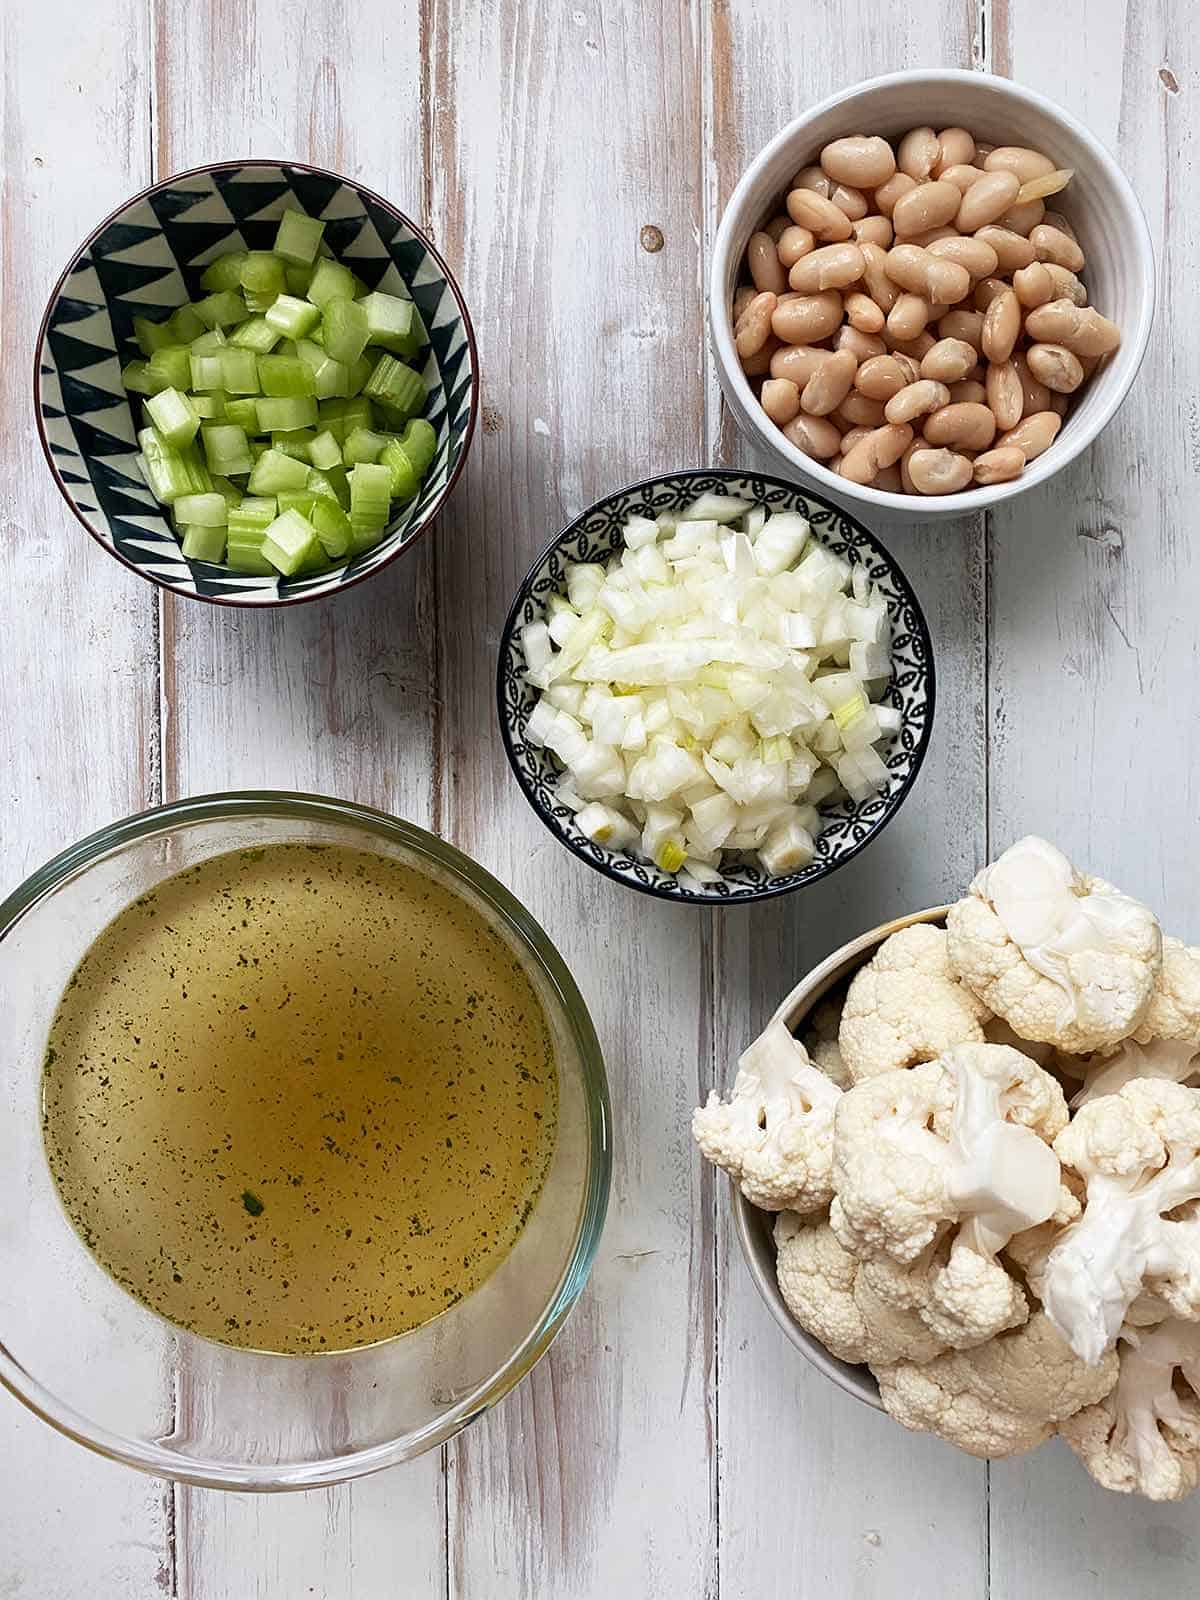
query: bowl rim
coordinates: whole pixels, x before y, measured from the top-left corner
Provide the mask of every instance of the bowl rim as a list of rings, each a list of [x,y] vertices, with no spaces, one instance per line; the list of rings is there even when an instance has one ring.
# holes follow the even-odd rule
[[[131,1438],[97,1425],[72,1405],[62,1402],[7,1349],[0,1330],[0,1385],[54,1429],[98,1454],[154,1475],[209,1488],[272,1492],[330,1486],[384,1469],[443,1443],[495,1405],[532,1370],[558,1334],[587,1283],[603,1233],[611,1184],[613,1153],[612,1107],[602,1051],[587,1006],[564,960],[539,923],[511,891],[475,860],[427,829],[358,802],[296,791],[249,790],[214,793],[175,800],[119,819],[77,841],[40,866],[0,902],[0,954],[9,931],[59,885],[81,869],[127,845],[184,824],[263,816],[335,822],[399,843],[429,859],[484,898],[536,960],[556,996],[578,1052],[587,1116],[588,1169],[574,1243],[554,1290],[530,1331],[496,1371],[426,1424],[396,1439],[345,1454],[283,1465],[244,1465],[211,1461]],[[247,1351],[247,1358],[297,1359]],[[168,1329],[176,1326],[153,1312]]]
[[[1073,114],[1048,97],[999,74],[956,68],[913,68],[861,80],[827,96],[787,124],[752,157],[729,195],[715,236],[708,282],[708,321],[719,380],[744,431],[743,411],[750,420],[755,439],[824,491],[843,494],[855,504],[900,513],[909,520],[979,513],[1045,483],[1082,454],[1103,432],[1128,395],[1144,361],[1153,325],[1157,288],[1153,241],[1143,207],[1131,182],[1109,149]],[[739,216],[756,175],[821,115],[876,91],[913,83],[983,85],[1052,119],[1081,144],[1123,194],[1131,215],[1135,266],[1130,278],[1141,283],[1144,294],[1138,321],[1131,331],[1122,330],[1122,347],[1133,353],[1126,380],[1109,396],[1088,428],[1063,434],[1015,480],[941,496],[913,496],[852,484],[794,447],[776,428],[771,434],[759,420],[760,409],[736,357],[724,285],[734,251],[735,221],[741,232]]]
[[[756,904],[810,887],[847,864],[876,839],[900,811],[920,773],[930,746],[936,710],[936,665],[932,634],[917,592],[888,546],[850,510],[834,503],[805,484],[793,482],[750,468],[718,466],[660,472],[627,484],[597,499],[565,524],[536,557],[518,586],[499,637],[496,675],[496,705],[502,744],[510,767],[528,804],[553,837],[591,868],[624,887],[666,903],[728,909]],[[844,854],[825,863],[823,870],[804,883],[764,887],[728,899],[687,890],[671,891],[627,877],[605,860],[595,860],[584,846],[543,809],[529,789],[517,759],[513,734],[504,702],[505,662],[525,601],[531,593],[541,568],[553,551],[610,501],[623,499],[667,480],[693,477],[736,479],[753,478],[793,495],[800,495],[838,517],[844,517],[879,549],[912,608],[925,648],[927,668],[927,713],[924,731],[913,753],[913,763],[889,812]]]
[[[277,609],[337,596],[378,575],[425,536],[436,520],[463,472],[475,434],[481,390],[478,346],[469,310],[457,279],[427,233],[400,208],[361,182],[331,169],[285,158],[249,157],[244,159],[228,158],[176,171],[144,187],[108,213],[75,248],[49,294],[34,345],[32,375],[34,416],[42,450],[51,475],[70,511],[97,543],[121,565],[162,590],[188,600],[246,610]],[[182,180],[221,171],[245,168],[290,168],[343,183],[371,200],[412,232],[436,262],[456,302],[469,349],[472,373],[468,419],[457,463],[426,512],[419,528],[370,570],[330,588],[311,588],[300,594],[252,600],[233,595],[192,593],[138,566],[119,553],[72,500],[47,436],[40,398],[42,357],[52,313],[74,268],[85,251],[128,210],[163,189]]]
[[[865,1365],[840,1361],[812,1334],[803,1328],[789,1310],[779,1289],[772,1261],[769,1267],[754,1234],[763,1230],[763,1220],[775,1216],[753,1205],[730,1178],[728,1185],[731,1212],[744,1263],[767,1310],[788,1341],[815,1367],[847,1394],[879,1411],[884,1411],[876,1382]],[[943,904],[900,916],[864,932],[837,948],[800,979],[778,1005],[768,1022],[782,1021],[793,1034],[834,983],[858,968],[892,934],[919,923],[943,923],[951,905]]]

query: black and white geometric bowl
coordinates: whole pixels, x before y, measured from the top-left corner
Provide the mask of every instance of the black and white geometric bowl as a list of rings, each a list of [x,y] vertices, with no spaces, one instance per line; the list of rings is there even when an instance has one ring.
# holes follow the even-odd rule
[[[37,423],[50,469],[71,509],[95,539],[132,570],[178,594],[220,604],[276,606],[342,591],[383,568],[413,544],[435,517],[461,473],[474,430],[479,389],[475,336],[461,292],[442,258],[413,222],[384,199],[347,178],[302,164],[249,160],[211,164],[169,177],[130,200],[99,225],[79,248],[52,292],[37,341],[34,378]],[[423,374],[429,392],[424,414],[439,434],[436,455],[416,500],[402,504],[379,545],[332,573],[289,579],[234,573],[218,565],[188,561],[135,464],[141,401],[124,393],[120,367],[140,354],[131,333],[134,316],[156,318],[202,293],[198,278],[209,261],[230,249],[271,249],[280,215],[289,207],[324,220],[327,249],[372,288],[414,299],[429,332],[430,344]]]
[[[500,642],[497,687],[500,728],[507,757],[528,801],[549,830],[577,856],[618,883],[668,900],[705,905],[751,902],[786,893],[817,881],[856,856],[896,814],[915,780],[927,750],[933,724],[935,681],[931,637],[916,595],[894,559],[858,521],[814,494],[764,474],[714,468],[681,472],[643,480],[598,501],[564,529],[533,564],[512,605]],[[893,679],[882,701],[901,712],[901,729],[889,744],[878,747],[889,772],[887,787],[860,805],[848,800],[821,810],[824,823],[812,864],[795,874],[771,878],[750,855],[725,854],[721,880],[697,894],[641,857],[609,849],[586,838],[575,825],[573,813],[555,797],[555,786],[563,771],[550,751],[527,743],[523,731],[540,693],[526,683],[518,632],[528,623],[544,619],[548,596],[566,592],[565,567],[572,563],[605,561],[620,548],[624,523],[630,515],[653,516],[682,507],[708,492],[731,494],[777,510],[797,511],[809,519],[814,534],[826,548],[854,564],[863,564],[886,598],[892,627]]]

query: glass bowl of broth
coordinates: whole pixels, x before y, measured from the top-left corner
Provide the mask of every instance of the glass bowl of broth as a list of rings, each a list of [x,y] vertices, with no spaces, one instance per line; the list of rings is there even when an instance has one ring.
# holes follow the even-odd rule
[[[611,1120],[602,1054],[579,991],[548,937],[506,889],[465,855],[418,827],[357,805],[303,794],[239,793],[185,800],[119,822],[55,857],[0,905],[0,1001],[5,1019],[0,1154],[0,1381],[44,1420],[95,1451],[158,1475],[210,1487],[275,1490],[331,1485],[411,1458],[447,1439],[498,1401],[543,1355],[584,1287],[603,1227],[611,1171]]]

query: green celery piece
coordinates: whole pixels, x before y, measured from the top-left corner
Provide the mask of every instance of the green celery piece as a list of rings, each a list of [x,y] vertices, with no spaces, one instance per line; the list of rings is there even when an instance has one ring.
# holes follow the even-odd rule
[[[243,289],[248,295],[276,297],[286,291],[286,264],[278,255],[264,251],[249,251],[241,264],[240,276]]]
[[[192,524],[187,526],[182,536],[182,552],[186,559],[220,564],[224,557],[226,545],[226,530],[224,526],[205,526]]]
[[[326,470],[325,475],[334,491],[337,500],[342,509],[348,512],[350,508],[350,490],[348,470],[343,466],[338,466]]]
[[[374,361],[371,355],[365,352],[348,368],[348,376],[347,387],[349,397],[355,397],[363,391],[372,374],[374,367]]]
[[[264,316],[255,316],[242,323],[231,336],[230,343],[240,348],[251,350],[260,355],[268,353],[274,349],[281,337],[279,330],[271,326]]]
[[[140,430],[137,436],[148,484],[157,499],[163,504],[171,505],[180,495],[190,493],[190,479],[188,471],[179,454],[172,449],[152,425]]]
[[[300,357],[281,355],[258,356],[258,372],[262,391],[265,395],[273,397],[315,396],[315,379],[311,369]]]
[[[149,375],[156,382],[164,380],[166,386],[185,391],[190,387],[191,377],[189,346],[178,344],[160,347],[152,354],[147,365]]]
[[[190,399],[186,394],[175,388],[167,388],[150,398],[146,403],[146,409],[156,429],[170,447],[179,448],[189,443],[194,437],[200,426],[200,420]]]
[[[246,303],[240,294],[233,291],[218,291],[194,303],[194,309],[206,327],[231,326],[245,320],[247,313]]]
[[[290,432],[314,426],[318,421],[317,401],[311,397],[264,397],[258,399],[257,406],[260,428],[265,432]]]
[[[260,535],[254,542],[244,543],[230,538],[226,544],[225,564],[232,570],[244,573],[267,576],[275,574],[275,569],[262,553]]]
[[[352,511],[350,515],[351,529],[351,553],[356,556],[380,544],[384,536],[385,526],[370,518],[357,514]]]
[[[168,324],[177,342],[188,343],[205,333],[205,325],[190,304],[184,304],[176,309],[168,320]]]
[[[423,418],[414,418],[407,423],[401,436],[400,442],[419,475],[423,477],[433,460],[437,450],[437,433],[431,424]]]
[[[276,255],[281,257],[287,262],[300,265],[311,265],[317,258],[325,226],[324,222],[288,207],[281,217],[273,248]]]
[[[336,492],[327,473],[315,467],[310,467],[306,487],[319,497],[327,498],[334,503],[339,503]]]
[[[213,475],[213,489],[224,497],[228,507],[237,507],[241,503],[243,498],[242,491],[235,486],[229,479],[218,475]]]
[[[222,380],[221,387],[235,395],[256,395],[259,391],[258,358],[252,350],[237,348],[231,344],[218,353]]]
[[[391,491],[394,498],[403,501],[413,498],[420,488],[421,476],[408,452],[399,439],[393,439],[383,448],[379,460],[391,472]]]
[[[368,339],[367,315],[361,304],[349,299],[336,298],[328,301],[322,309],[322,326],[324,334],[324,347],[330,356],[349,365],[357,361],[362,354]]]
[[[190,354],[195,355],[208,355],[213,354],[228,343],[226,336],[220,327],[213,327],[190,342]]]
[[[307,292],[307,299],[323,308],[334,299],[353,299],[356,281],[353,272],[348,268],[328,258],[322,258],[317,261]]]
[[[228,503],[220,491],[215,489],[207,493],[182,496],[174,503],[174,513],[180,522],[189,526],[216,527],[225,528],[228,516]]]
[[[148,363],[144,361],[131,361],[122,370],[122,381],[127,392],[150,396],[169,386],[150,373]]]
[[[294,575],[298,577],[320,574],[334,570],[334,563],[330,561],[318,539],[314,543],[310,554],[304,558]]]
[[[363,396],[344,399],[332,399],[321,402],[318,408],[319,425],[333,433],[338,442],[343,445],[347,436],[356,427],[372,428],[374,424],[374,414],[369,400]]]
[[[296,341],[296,354],[313,372],[315,394],[319,400],[349,397],[349,369],[342,363],[334,361],[321,346],[307,338]]]
[[[257,403],[254,398],[226,398],[224,420],[239,426],[248,434],[256,434],[259,430],[257,412]]]
[[[320,320],[321,310],[305,299],[297,298],[288,294],[280,294],[266,313],[266,321],[284,335],[293,340],[301,339],[314,328]]]
[[[285,269],[287,292],[290,296],[305,297],[313,274],[313,265],[288,262]]]
[[[400,355],[412,354],[419,344],[414,344],[414,319],[415,307],[412,301],[374,290],[359,302],[367,313],[370,343]]]
[[[315,468],[327,468],[341,464],[343,457],[340,445],[330,430],[326,428],[313,438],[309,446],[309,458]]]
[[[303,429],[290,432],[274,432],[271,436],[271,448],[309,464],[311,460],[309,452],[310,441],[316,436],[311,429]]]
[[[224,388],[220,353],[197,355],[193,349],[190,354],[190,386],[192,390],[203,391],[219,390]]]
[[[404,418],[418,412],[424,403],[426,392],[424,381],[414,370],[388,354],[382,354],[379,359],[363,393],[369,398],[385,406],[388,411]]]
[[[205,454],[210,471],[227,477],[250,472],[253,464],[245,432],[240,426],[227,421],[221,424],[202,424],[201,431]]]
[[[319,540],[327,556],[335,561],[349,554],[351,543],[351,522],[344,510],[334,501],[319,495],[315,497],[309,517]]]
[[[225,398],[224,391],[219,389],[201,394],[191,394],[189,397],[198,417],[203,421],[225,421]]]
[[[308,518],[318,497],[315,491],[305,486],[305,489],[281,490],[277,496],[279,512],[296,509]]]
[[[391,471],[386,465],[360,462],[349,472],[352,520],[356,517],[363,520],[374,518],[382,528],[386,523],[390,507],[391,493]]]
[[[268,448],[253,465],[248,485],[251,496],[274,495],[285,489],[298,489],[306,487],[308,468],[307,464],[272,448]]]
[[[261,542],[262,535],[277,515],[277,503],[274,496],[244,498],[238,506],[230,508],[228,515],[229,536],[240,543]]]
[[[144,317],[134,317],[132,326],[136,341],[143,357],[150,358],[157,350],[177,342],[167,321],[156,322]]]
[[[377,462],[384,447],[388,442],[387,436],[362,427],[355,427],[347,436],[344,442],[343,451],[345,463],[349,466],[362,462]]]
[[[226,252],[218,256],[204,269],[200,280],[202,287],[210,291],[222,291],[237,290],[241,283],[241,267],[246,255],[244,250]]]
[[[187,478],[187,486],[184,492],[194,494],[212,492],[213,484],[211,473],[202,458],[198,441],[193,441],[179,450],[180,460]]]
[[[313,544],[318,542],[314,527],[305,516],[294,508],[283,512],[270,525],[263,538],[262,553],[284,576],[294,575],[311,553]]]

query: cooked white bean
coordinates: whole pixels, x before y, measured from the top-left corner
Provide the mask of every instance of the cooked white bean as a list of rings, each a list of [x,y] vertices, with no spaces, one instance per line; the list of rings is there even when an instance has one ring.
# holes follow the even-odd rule
[[[822,149],[820,157],[821,169],[832,182],[873,190],[895,174],[896,160],[891,147],[884,138],[877,136],[855,135],[833,141]]]
[[[973,468],[970,458],[946,449],[920,448],[906,457],[908,477],[918,493],[930,495],[956,493],[966,488],[971,481]]]

